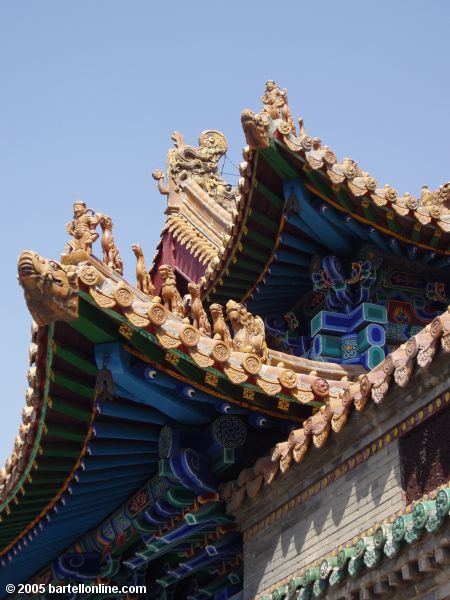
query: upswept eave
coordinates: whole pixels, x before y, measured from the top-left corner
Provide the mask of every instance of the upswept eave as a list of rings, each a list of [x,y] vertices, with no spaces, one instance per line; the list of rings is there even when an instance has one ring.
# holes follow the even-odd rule
[[[298,136],[287,102],[286,92],[275,85],[272,94],[282,94],[282,100],[276,100],[274,109],[263,95],[263,110],[256,114],[248,109],[244,110],[241,118],[247,144],[243,151],[243,161],[240,165],[240,178],[238,184],[237,214],[234,220],[226,250],[211,261],[202,281],[202,295],[206,298],[215,298],[222,290],[234,285],[228,280],[237,276],[231,273],[233,264],[245,256],[245,245],[248,241],[247,232],[252,226],[248,224],[255,207],[252,198],[256,193],[258,177],[263,174],[258,167],[258,157],[266,157],[265,164],[281,182],[298,178],[302,180],[307,191],[330,206],[331,210],[346,215],[364,227],[372,227],[386,237],[389,245],[403,244],[414,247],[433,256],[447,257],[450,253],[450,183],[444,184],[434,192],[423,186],[420,200],[408,193],[401,195],[387,184],[380,188],[376,181],[368,172],[361,169],[353,159],[347,158],[339,161],[334,153],[317,137],[310,137],[305,131],[303,120],[299,118],[300,130]],[[257,293],[257,287],[267,274],[279,246],[279,239],[283,232],[283,212],[291,210],[280,197],[280,228],[274,242],[272,251],[267,254],[260,274],[244,289],[236,291],[235,297],[243,302]]]
[[[236,513],[244,503],[255,497],[267,486],[276,484],[276,478],[295,465],[303,462],[307,457],[311,448],[322,449],[332,432],[339,433],[346,425],[350,416],[353,411],[362,412],[370,399],[376,405],[380,405],[395,385],[403,388],[407,386],[417,368],[422,369],[428,368],[440,350],[447,356],[450,352],[450,306],[447,311],[435,319],[421,331],[387,356],[383,362],[361,377],[358,383],[351,383],[334,398],[330,398],[315,414],[306,420],[301,428],[293,430],[287,439],[278,443],[272,450],[271,454],[258,459],[253,468],[244,469],[237,479],[226,483],[222,488],[222,499],[228,503],[228,508],[231,513]]]

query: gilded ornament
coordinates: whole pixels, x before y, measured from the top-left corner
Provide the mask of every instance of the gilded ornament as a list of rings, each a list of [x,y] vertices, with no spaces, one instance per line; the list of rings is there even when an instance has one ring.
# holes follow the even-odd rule
[[[251,353],[245,355],[242,361],[242,366],[245,372],[249,375],[254,375],[258,374],[261,369],[262,365],[260,358],[256,355]]]
[[[123,262],[118,249],[114,241],[112,232],[113,224],[111,217],[101,213],[96,214],[99,224],[102,231],[101,244],[103,256],[103,261],[107,266],[121,275],[123,275]]]
[[[396,202],[398,196],[396,190],[387,185],[385,187],[385,197],[388,201],[392,203]]]
[[[267,114],[271,119],[275,120],[280,119],[290,126],[290,130],[296,135],[296,127],[289,108],[286,89],[278,87],[272,79],[266,82],[265,92],[261,99],[263,106],[262,112]]]
[[[330,150],[326,147],[325,146],[325,150],[323,158],[326,163],[331,166],[335,164],[337,160],[336,155]]]
[[[130,288],[121,282],[114,291],[114,298],[118,305],[122,308],[129,308],[133,305],[134,296]]]
[[[167,320],[168,316],[168,312],[166,308],[161,303],[153,302],[148,311],[148,317],[152,324],[156,326],[162,326]]]
[[[293,447],[292,454],[295,462],[298,463],[302,462],[307,452],[309,445],[309,441],[307,437],[302,445],[298,445],[298,444]]]
[[[437,339],[442,334],[443,330],[443,325],[441,320],[438,316],[431,322],[430,327],[430,334],[433,339]]]
[[[280,134],[284,136],[286,136],[290,134],[292,130],[291,126],[288,122],[282,121],[278,124],[277,128]]]
[[[258,316],[254,317],[243,305],[230,299],[226,305],[227,317],[230,321],[234,333],[233,340],[233,348],[237,351],[255,354],[261,358],[264,363],[267,359],[267,345],[265,339],[265,328],[263,320]]]
[[[323,397],[325,397],[329,395],[329,391],[330,387],[328,382],[326,379],[320,378],[315,378],[311,385],[312,389],[312,390],[316,396]]]
[[[413,369],[412,363],[408,363],[401,367],[397,367],[394,372],[394,379],[399,387],[405,387],[408,383],[410,379]]]
[[[232,340],[231,335],[227,326],[224,318],[222,306],[218,304],[212,304],[209,309],[213,323],[213,335],[214,339],[221,340],[230,348],[232,347]]]
[[[126,317],[134,326],[142,328],[148,326],[150,322],[148,318],[138,313],[137,313],[130,309],[129,309],[124,308],[124,313]]]
[[[211,336],[211,327],[205,310],[204,310],[200,295],[200,286],[191,282],[188,285],[188,290],[191,299],[190,310],[190,316],[192,325],[205,335]]]
[[[443,335],[441,338],[441,345],[444,352],[449,353],[450,353],[450,336],[448,333],[447,335]]]
[[[358,380],[359,382],[360,392],[362,396],[368,396],[369,393],[371,388],[371,384],[369,379],[367,375],[365,374],[364,374],[359,376]]]
[[[181,318],[185,317],[183,302],[181,296],[177,290],[175,274],[172,266],[165,264],[158,268],[162,282],[161,293],[165,307],[171,312]]]
[[[219,160],[226,154],[228,147],[225,136],[220,131],[206,130],[200,134],[198,147],[194,147],[185,143],[182,135],[177,131],[171,135],[176,146],[169,151],[167,158],[168,170],[167,168],[168,186],[164,184],[163,174],[159,170],[154,172],[153,177],[157,180],[160,192],[168,196],[168,210],[175,210],[180,206],[179,193],[188,180],[195,181],[217,204],[231,214],[236,208],[236,190],[222,179],[219,173]]]
[[[348,419],[348,412],[346,409],[341,415],[332,417],[331,424],[333,431],[337,433],[341,431],[345,425]]]
[[[116,304],[115,299],[101,292],[97,289],[91,286],[89,293],[94,299],[97,304],[102,308],[113,308]]]
[[[355,409],[359,412],[361,412],[364,408],[367,402],[369,396],[365,396],[361,395],[360,397],[355,397],[354,399],[354,403]],[[374,399],[374,394],[373,389],[375,388],[372,388],[372,396]],[[375,391],[375,396],[376,396],[378,392],[382,392],[379,389],[376,393]]]
[[[224,365],[223,369],[227,377],[235,384],[240,384],[245,382],[248,378],[247,374],[243,371],[234,368],[229,365]],[[253,392],[253,390],[244,389],[243,392]],[[245,396],[248,397],[248,394]]]
[[[384,399],[389,387],[389,385],[387,381],[383,381],[377,385],[373,385],[372,388],[371,393],[373,401],[377,404],[381,403]],[[355,403],[355,408],[356,406],[356,401]]]
[[[79,278],[81,282],[88,286],[95,286],[99,281],[100,275],[98,271],[94,266],[86,264],[81,267],[79,273]]]
[[[351,403],[353,399],[352,395],[349,388],[347,388],[343,390],[340,390],[339,395],[339,397],[341,401],[343,407],[348,407]],[[361,390],[361,395],[366,395],[362,388]],[[370,388],[369,386],[369,390],[370,392]]]
[[[391,375],[394,370],[395,367],[393,359],[391,354],[389,354],[385,359],[382,364],[384,373],[387,375]]]
[[[92,254],[92,244],[98,239],[99,235],[96,229],[99,223],[99,218],[92,209],[88,209],[83,201],[77,200],[73,205],[73,220],[66,225],[66,230],[73,238],[66,244],[65,253],[68,255],[81,250],[89,255]]]
[[[219,340],[214,343],[211,353],[214,360],[220,363],[226,363],[229,359],[231,354],[229,346],[224,342]]]
[[[349,159],[344,159],[344,174],[347,178],[348,179],[354,179],[358,174],[358,168],[356,164],[353,160]]]
[[[241,115],[241,121],[247,143],[251,149],[265,148],[269,146],[269,120],[268,115],[264,113],[256,114],[247,108]]]
[[[365,180],[365,185],[367,190],[371,192],[373,192],[375,191],[377,186],[377,182],[375,178],[371,176],[368,176]]]
[[[417,353],[418,349],[418,345],[415,337],[411,337],[406,343],[405,348],[405,352],[407,357],[409,358],[413,358]]]
[[[314,394],[310,391],[303,389],[292,389],[292,394],[297,400],[303,404],[308,404],[314,400]]]
[[[317,434],[313,434],[312,438],[314,446],[319,449],[323,447],[329,435],[329,428],[325,428],[321,433]]]
[[[147,270],[146,265],[145,258],[141,246],[137,244],[132,244],[132,250],[135,255],[136,259],[136,276],[137,288],[145,294],[149,296],[154,296],[155,290],[151,277]]]
[[[261,377],[257,377],[256,383],[268,396],[273,396],[281,392],[282,388],[278,382],[270,381]],[[289,409],[289,404],[287,401],[287,409]],[[284,407],[283,410],[287,410]]]
[[[279,462],[280,466],[280,471],[283,473],[287,471],[291,465],[293,456],[292,457],[292,452],[289,450],[281,457]]]
[[[189,354],[194,361],[198,366],[202,368],[206,368],[211,367],[214,363],[214,359],[198,351],[199,350],[190,349]]]
[[[181,341],[176,337],[166,332],[162,329],[156,327],[155,334],[160,344],[166,349],[172,349],[177,348],[181,345]]]
[[[436,351],[436,344],[432,342],[428,347],[420,349],[417,355],[417,362],[420,367],[424,368],[430,365]]]
[[[180,339],[186,347],[191,348],[197,346],[200,340],[200,334],[198,330],[194,327],[190,325],[186,325],[180,330],[179,335]]]
[[[45,259],[31,251],[25,251],[20,254],[18,261],[18,276],[19,282],[23,289],[26,302],[29,310],[36,323],[41,326],[46,325],[53,321],[72,321],[78,317],[78,277],[74,266],[64,266],[54,261]]]
[[[409,210],[415,211],[418,209],[419,205],[418,199],[414,197],[407,193],[405,193],[404,196],[406,205]]]
[[[283,387],[290,390],[295,388],[297,385],[297,374],[293,371],[289,369],[283,369],[279,375],[279,380]]]

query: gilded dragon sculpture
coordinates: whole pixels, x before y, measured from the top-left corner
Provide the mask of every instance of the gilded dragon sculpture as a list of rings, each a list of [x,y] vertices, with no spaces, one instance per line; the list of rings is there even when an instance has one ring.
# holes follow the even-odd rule
[[[46,259],[31,251],[23,251],[18,258],[18,280],[24,291],[26,303],[31,314],[38,325],[46,325],[53,321],[70,321],[76,319],[78,315],[78,280],[76,268],[70,265],[66,266],[55,261]]]
[[[232,213],[236,206],[236,192],[233,187],[225,182],[219,174],[219,160],[226,154],[228,147],[225,136],[220,132],[213,130],[204,130],[199,137],[199,145],[195,147],[186,143],[181,133],[175,132],[171,135],[175,146],[168,152],[167,161],[167,173],[168,185],[165,184],[163,170],[157,169],[151,174],[158,183],[158,188],[161,194],[169,196],[169,208],[171,204],[171,192],[179,192],[190,177],[212,198],[223,208]]]

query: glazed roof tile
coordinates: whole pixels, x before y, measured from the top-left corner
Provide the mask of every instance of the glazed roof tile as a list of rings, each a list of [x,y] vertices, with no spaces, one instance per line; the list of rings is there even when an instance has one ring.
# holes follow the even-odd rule
[[[376,405],[382,403],[388,391],[396,385],[403,388],[409,383],[415,368],[425,369],[430,365],[440,347],[445,354],[450,353],[450,306],[447,311],[435,319],[421,331],[385,358],[383,362],[366,374],[360,376],[358,381],[346,382],[337,393],[325,399],[324,405],[313,415],[306,420],[301,427],[292,431],[287,439],[279,442],[273,449],[271,455],[261,457],[252,468],[248,468],[241,472],[237,479],[230,481],[223,486],[221,492],[223,500],[227,502],[230,511],[234,512],[245,502],[246,498],[254,498],[265,486],[273,484],[278,474],[286,472],[292,465],[302,463],[312,445],[319,449],[324,446],[331,432],[338,433],[344,428],[352,411],[362,412],[370,399]]]

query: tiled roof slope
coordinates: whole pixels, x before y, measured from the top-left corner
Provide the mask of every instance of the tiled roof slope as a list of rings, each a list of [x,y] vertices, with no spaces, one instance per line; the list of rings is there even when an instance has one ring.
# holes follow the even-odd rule
[[[389,389],[396,385],[404,388],[408,383],[417,364],[419,368],[427,368],[433,360],[439,347],[446,353],[450,353],[450,306],[446,312],[436,318],[421,331],[396,350],[387,356],[385,360],[365,375],[361,376],[358,382],[349,383],[347,387],[341,390],[338,397],[329,398],[317,413],[307,419],[300,428],[292,431],[287,439],[277,444],[270,455],[261,457],[252,468],[248,468],[242,471],[237,479],[229,482],[222,489],[222,498],[229,503],[229,510],[233,512],[241,506],[246,499],[255,497],[264,486],[271,485],[279,474],[287,471],[291,465],[303,461],[312,443],[317,448],[322,449],[332,430],[336,433],[340,432],[346,424],[351,410],[362,411],[370,398],[376,404],[380,404],[384,399]]]
[[[365,226],[371,226],[394,240],[394,245],[401,241],[437,255],[448,255],[450,238],[450,182],[445,183],[436,190],[429,190],[427,186],[422,187],[420,199],[406,192],[402,195],[386,183],[382,188],[367,171],[361,169],[356,161],[350,158],[338,159],[333,151],[318,138],[307,135],[301,118],[298,136],[287,102],[278,112],[265,108],[257,114],[248,109],[244,110],[241,118],[247,144],[242,153],[243,159],[239,167],[241,177],[238,182],[236,200],[236,211],[225,249],[211,262],[203,281],[203,296],[214,295],[224,285],[235,260],[244,252],[252,229],[251,218],[258,203],[253,197],[257,191],[258,184],[268,179],[272,181],[270,192],[274,191],[272,177],[281,181],[299,178],[303,179],[307,189],[339,212],[346,214]],[[271,200],[280,202],[280,213],[285,209],[284,199],[271,192]],[[273,254],[264,268],[267,272],[273,258]]]

